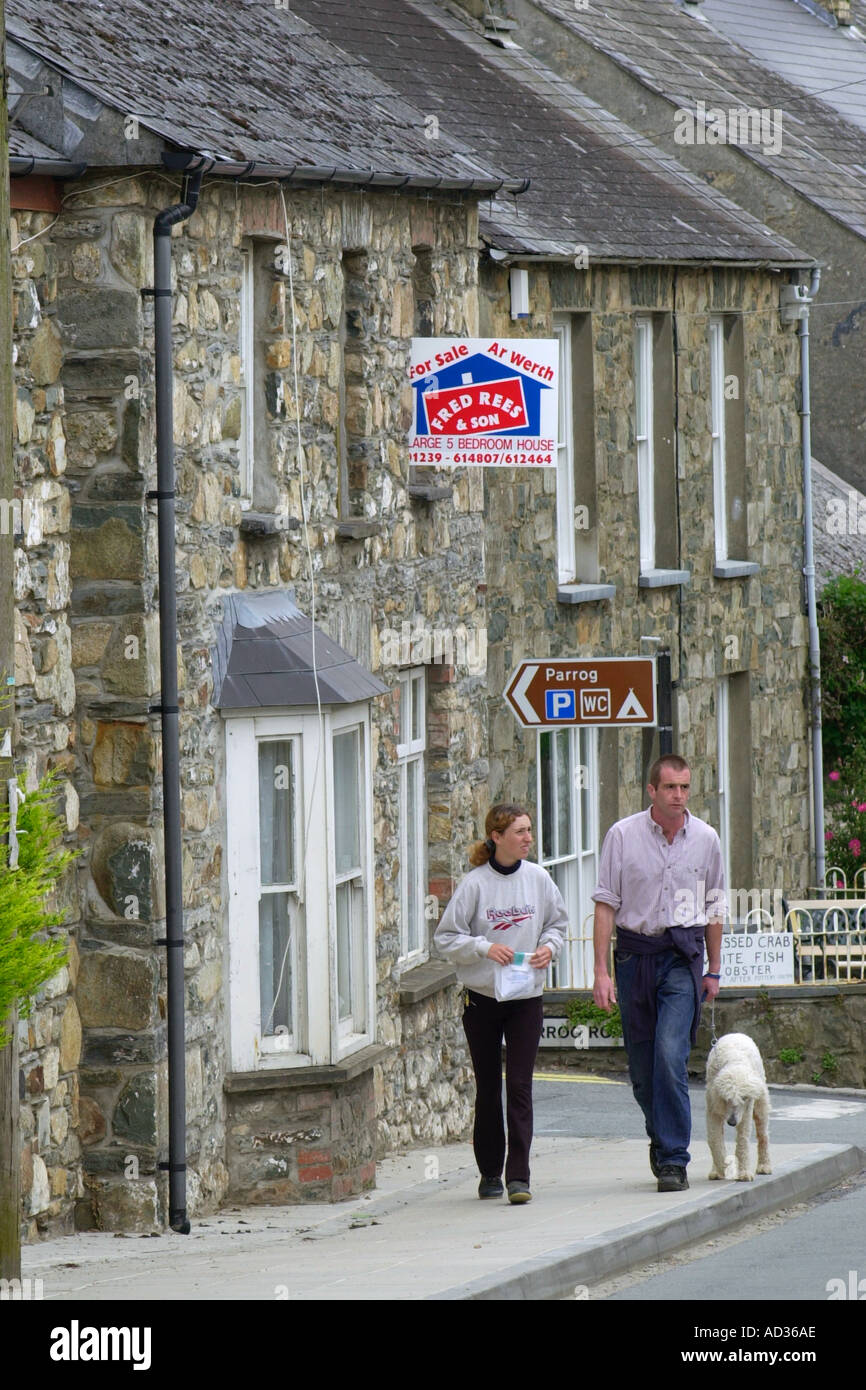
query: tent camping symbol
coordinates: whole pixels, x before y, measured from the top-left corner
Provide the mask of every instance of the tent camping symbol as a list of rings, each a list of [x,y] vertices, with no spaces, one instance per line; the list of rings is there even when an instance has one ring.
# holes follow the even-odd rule
[[[412,384],[416,394],[416,435],[468,435],[483,431],[490,434],[540,434],[541,392],[552,388],[531,375],[483,353],[477,353]]]
[[[635,694],[634,689],[630,687],[627,695],[616,715],[616,719],[632,718],[645,720],[649,717]]]

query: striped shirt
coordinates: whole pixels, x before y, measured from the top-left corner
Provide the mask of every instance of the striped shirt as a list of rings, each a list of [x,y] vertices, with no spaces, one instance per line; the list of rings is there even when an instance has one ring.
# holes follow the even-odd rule
[[[685,810],[683,826],[669,843],[661,826],[652,817],[650,808],[616,822],[607,832],[601,851],[598,884],[591,898],[614,908],[616,924],[641,934],[656,935],[671,926],[690,927],[724,919],[726,910],[724,874],[720,841],[715,829]]]

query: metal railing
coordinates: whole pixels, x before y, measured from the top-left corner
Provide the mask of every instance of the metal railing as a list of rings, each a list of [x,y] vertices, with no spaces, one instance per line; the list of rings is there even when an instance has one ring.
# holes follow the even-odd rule
[[[783,920],[766,908],[754,908],[747,913],[739,930],[746,933],[750,931],[784,932],[793,934],[794,984],[799,985],[858,981],[866,982],[866,870],[858,870],[854,882],[855,894],[859,889],[861,896],[819,897],[789,900]],[[588,915],[577,932],[568,932],[560,959],[550,967],[546,984],[551,989],[592,989],[594,973],[593,936],[593,915]],[[823,892],[841,894],[843,889],[827,887]],[[830,868],[826,874],[841,874],[840,870]],[[613,942],[610,957],[610,968],[613,973]]]
[[[825,899],[805,899],[792,902],[785,918],[785,929],[794,933],[794,958],[795,980],[797,984],[831,983],[866,979],[866,902],[861,898],[840,898],[829,901]]]

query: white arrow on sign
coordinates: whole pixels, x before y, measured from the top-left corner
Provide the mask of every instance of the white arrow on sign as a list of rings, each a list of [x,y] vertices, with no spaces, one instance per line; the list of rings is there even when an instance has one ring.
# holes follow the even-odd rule
[[[638,699],[634,694],[634,690],[630,688],[629,692],[617,714],[615,719],[633,718],[646,720],[649,717]]]
[[[540,724],[541,720],[526,696],[526,692],[530,683],[536,674],[537,668],[530,666],[522,675],[511,694],[511,698],[518,706],[528,723],[533,724]]]

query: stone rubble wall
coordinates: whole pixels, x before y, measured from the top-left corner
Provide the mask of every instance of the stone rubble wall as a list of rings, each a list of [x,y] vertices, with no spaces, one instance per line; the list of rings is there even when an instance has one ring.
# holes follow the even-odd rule
[[[378,1151],[466,1136],[473,1094],[455,987],[400,1009],[396,665],[386,663],[384,633],[402,626],[485,632],[487,658],[473,665],[427,664],[429,891],[439,911],[466,868],[465,851],[498,796],[535,801],[535,739],[520,732],[500,693],[523,656],[637,652],[646,631],[671,640],[680,748],[695,763],[694,811],[715,818],[714,680],[730,667],[751,673],[755,882],[769,887],[808,881],[808,801],[804,627],[798,590],[801,534],[796,330],[779,325],[776,278],[758,271],[531,270],[531,320],[510,321],[507,271],[485,263],[479,301],[476,213],[455,201],[320,191],[287,193],[298,340],[295,364],[287,279],[273,279],[267,328],[266,439],[279,510],[302,516],[294,395],[297,368],[317,621],[393,689],[372,703],[378,1040],[393,1051],[374,1071]],[[50,765],[67,776],[66,825],[84,851],[70,895],[70,959],[21,1029],[26,1236],[79,1225],[148,1230],[165,1216],[165,1182],[154,1165],[166,1156],[165,953],[153,944],[163,929],[159,723],[147,711],[159,695],[155,506],[144,494],[155,485],[151,306],[139,292],[152,281],[152,216],[174,196],[166,179],[130,178],[111,188],[80,184],[53,228],[49,213],[16,218],[17,466],[22,493],[33,502],[27,535],[16,550],[17,750],[32,780]],[[231,1190],[226,1143],[225,766],[210,660],[225,593],[290,588],[306,613],[312,601],[303,528],[260,538],[241,533],[239,305],[242,239],[286,240],[282,204],[276,191],[205,184],[199,209],[173,236],[180,719],[186,948],[190,1214],[209,1210]],[[567,608],[556,600],[555,472],[449,471],[450,502],[410,499],[404,442],[412,404],[404,373],[413,325],[413,246],[431,248],[435,335],[549,336],[553,310],[592,310],[600,578],[618,584],[615,601]],[[629,407],[633,399],[633,311],[677,310],[682,556],[693,582],[682,590],[638,590],[636,473]],[[751,580],[713,579],[706,311],[745,309],[750,550],[763,569]],[[367,536],[338,535],[341,252],[364,250],[363,343],[346,409],[369,445],[363,512],[381,523]],[[640,806],[641,736],[625,731],[613,746],[617,815]],[[741,664],[724,663],[724,638],[738,637]]]
[[[500,697],[512,672],[524,657],[651,654],[640,636],[656,634],[671,650],[676,747],[693,765],[691,810],[717,824],[715,682],[722,675],[746,670],[750,677],[753,764],[753,884],[799,892],[809,883],[809,747],[806,680],[808,633],[801,607],[802,483],[799,423],[799,347],[796,326],[780,324],[777,276],[759,271],[590,268],[586,271],[537,266],[530,269],[530,319],[514,323],[508,317],[507,270],[489,268],[482,283],[481,328],[495,336],[550,336],[553,312],[592,312],[598,532],[599,582],[617,585],[614,600],[569,606],[556,599],[556,502],[554,473],[488,472],[484,502],[492,542],[487,546],[490,795],[536,803],[535,736],[520,729]],[[675,313],[681,565],[692,573],[690,585],[657,589],[638,588],[639,533],[633,413],[634,397],[633,321],[636,311]],[[761,572],[747,579],[714,579],[713,511],[708,314],[738,309],[744,316],[748,558],[760,562]],[[620,730],[613,738],[608,824],[643,807],[641,731]]]
[[[19,344],[18,477],[42,505],[42,525],[18,550],[18,752],[37,775],[47,763],[68,770],[67,819],[85,853],[79,864],[80,896],[71,913],[72,959],[22,1035],[22,1065],[33,1104],[24,1106],[26,1235],[62,1226],[149,1229],[164,1217],[165,1181],[155,1170],[167,1138],[164,952],[152,944],[163,931],[160,730],[147,708],[159,698],[155,507],[144,494],[155,485],[152,308],[139,291],[152,283],[152,222],[173,195],[167,180],[130,177],[114,187],[80,184],[53,228],[47,214],[22,215],[17,237],[43,231],[17,258]],[[293,390],[297,365],[318,623],[392,685],[398,668],[382,664],[382,632],[406,622],[446,629],[484,626],[481,479],[453,476],[453,502],[410,501],[404,443],[412,404],[404,373],[413,326],[412,246],[431,247],[437,333],[471,334],[477,318],[475,212],[457,202],[317,192],[287,194],[298,336],[298,363],[294,364],[287,280],[275,279],[269,307],[266,390],[268,451],[281,511],[302,515]],[[173,249],[180,721],[187,1002],[188,1203],[191,1214],[213,1207],[229,1190],[226,1146],[225,790],[222,719],[208,703],[213,689],[210,653],[222,616],[222,593],[291,587],[305,612],[312,606],[304,536],[298,527],[271,538],[240,534],[240,244],[245,237],[285,242],[282,205],[275,191],[206,185],[195,217],[174,230]],[[418,1103],[417,1053],[431,1044],[400,1024],[398,967],[396,701],[391,695],[372,703],[376,866],[378,1032],[395,1046],[376,1083],[392,1095],[383,1129],[438,1131],[440,1110],[451,1133],[464,1125],[436,1060],[439,1089]],[[470,840],[485,802],[486,756],[480,669],[428,668],[430,872],[449,893],[454,844]],[[360,540],[337,535],[341,251],[366,248],[365,362],[349,407],[375,445],[378,467],[367,475],[378,531]],[[452,990],[440,1000],[444,1046],[458,1009]],[[75,1022],[84,1033],[78,1062]],[[465,1085],[465,1062],[451,1068]]]
[[[64,349],[57,323],[58,279],[64,274],[83,272],[70,244],[57,235],[53,213],[17,211],[12,218],[15,415],[13,424],[17,505],[20,509],[14,554],[16,716],[13,731],[17,770],[24,773],[31,789],[49,769],[61,774],[66,825],[70,840],[79,827],[79,797],[74,784],[77,732],[69,607],[70,601],[70,494],[66,479],[68,426],[62,370]],[[26,1239],[72,1230],[74,1205],[84,1192],[79,1129],[79,1064],[83,1029],[74,995],[80,961],[74,933],[79,914],[73,869],[55,895],[68,911],[68,962],[38,995],[29,1018],[19,1021],[20,1123],[22,1174],[22,1226]]]

